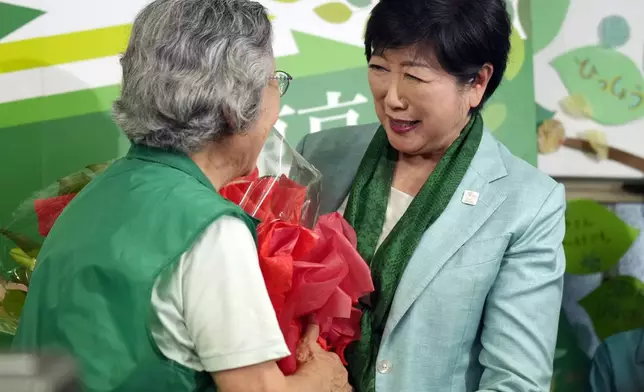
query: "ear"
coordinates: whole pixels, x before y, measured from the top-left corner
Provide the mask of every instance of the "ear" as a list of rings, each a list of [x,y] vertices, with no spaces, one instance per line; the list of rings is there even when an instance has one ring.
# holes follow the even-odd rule
[[[494,70],[492,65],[486,62],[480,70],[472,82],[471,87],[469,91],[469,104],[471,108],[477,107],[481,103],[491,77],[493,74]]]

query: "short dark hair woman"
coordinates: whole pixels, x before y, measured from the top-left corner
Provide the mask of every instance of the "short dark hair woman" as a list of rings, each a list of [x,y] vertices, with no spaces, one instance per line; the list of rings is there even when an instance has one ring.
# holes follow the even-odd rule
[[[530,165],[517,158],[484,129],[480,110],[501,83],[510,48],[511,25],[504,0],[381,0],[374,8],[366,28],[365,47],[369,65],[368,78],[380,124],[342,128],[310,135],[299,144],[303,155],[324,174],[322,213],[340,210],[357,231],[359,250],[370,265],[377,291],[363,301],[362,339],[348,350],[350,380],[358,392],[389,391],[406,392],[429,391],[549,391],[565,267],[563,249],[565,200],[563,187]]]

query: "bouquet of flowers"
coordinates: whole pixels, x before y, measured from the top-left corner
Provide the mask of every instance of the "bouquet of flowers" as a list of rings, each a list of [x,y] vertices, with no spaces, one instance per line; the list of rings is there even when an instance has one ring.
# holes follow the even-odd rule
[[[0,347],[9,344],[15,332],[28,289],[31,273],[34,269],[38,254],[46,236],[57,218],[65,207],[79,191],[83,189],[91,180],[108,167],[109,163],[90,165],[80,171],[60,179],[53,184],[40,191],[22,203],[13,214],[11,222],[4,227],[0,226]]]
[[[258,160],[258,167],[250,176],[234,181],[219,191],[223,196],[238,204],[248,213],[261,221],[258,230],[258,246],[260,265],[271,300],[290,351],[294,354],[307,317],[313,315],[320,326],[321,335],[318,343],[327,349],[334,350],[342,359],[345,346],[359,338],[359,325],[361,313],[355,306],[359,298],[373,291],[369,268],[356,250],[356,234],[347,222],[337,213],[330,214],[318,217],[321,177],[320,173],[289,146],[279,133],[272,132]],[[290,374],[296,370],[296,356],[292,355],[278,363],[284,374]]]
[[[345,347],[359,338],[360,310],[356,307],[359,298],[373,291],[369,268],[356,250],[356,234],[347,222],[337,213],[319,216],[319,205],[321,174],[291,148],[279,133],[273,131],[261,153],[255,171],[249,176],[237,179],[220,190],[222,196],[239,205],[248,213],[260,221],[257,231],[259,261],[269,295],[287,344],[293,355],[278,362],[280,368],[287,376],[296,370],[296,346],[309,319],[313,317],[320,326],[319,342],[324,349],[335,351],[342,359]],[[1,231],[12,245],[3,252],[0,247],[0,268],[7,282],[7,296],[0,306],[0,331],[3,331],[2,320],[8,320],[4,329],[9,333],[15,329],[25,293],[28,289],[30,272],[35,264],[40,246],[63,209],[84,186],[98,173],[105,169],[106,165],[91,166],[60,181],[23,205],[16,214],[13,226]],[[9,255],[10,262],[5,262],[3,255]]]

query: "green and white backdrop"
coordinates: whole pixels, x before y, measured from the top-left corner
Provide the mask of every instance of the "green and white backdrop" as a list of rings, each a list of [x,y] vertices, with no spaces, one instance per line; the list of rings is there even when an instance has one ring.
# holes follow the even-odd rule
[[[10,224],[12,211],[32,193],[89,164],[107,161],[124,155],[129,144],[110,118],[111,102],[119,95],[120,69],[118,57],[125,47],[133,18],[148,0],[0,0],[0,227]],[[574,78],[575,68],[566,62],[576,61],[562,55],[576,49],[563,35],[583,31],[576,46],[588,45],[588,30],[595,32],[596,48],[585,49],[583,53],[608,63],[618,58],[635,90],[641,78],[643,35],[632,34],[626,51],[618,52],[634,21],[644,19],[644,9],[640,0],[612,0],[609,5],[600,0],[507,0],[513,19],[512,52],[503,84],[484,110],[485,125],[516,154],[532,164],[537,164],[537,122],[560,118],[569,129],[578,123],[567,121],[558,101],[573,95],[578,110],[594,120],[587,106],[615,105]],[[261,0],[271,13],[275,32],[274,49],[279,67],[295,77],[284,99],[276,128],[293,144],[306,134],[344,125],[376,122],[367,82],[362,36],[368,15],[376,0]],[[571,310],[561,317],[554,389],[564,391],[587,391],[588,367],[597,345],[608,335],[644,326],[644,315],[607,325],[605,308],[623,307],[629,315],[644,302],[643,244],[636,258],[639,272],[617,281],[624,282],[626,298],[620,298],[613,286],[602,289],[603,275],[618,279],[624,255],[633,254],[644,219],[626,222],[595,203],[579,203],[570,207],[566,248],[569,277],[583,277],[570,297]],[[617,115],[599,111],[599,124],[628,122],[632,128],[612,130],[612,136],[624,138],[624,132],[635,134],[641,112],[615,107]],[[540,159],[554,173],[562,173],[570,158],[565,151]],[[603,301],[604,290],[618,300],[617,305]],[[587,239],[609,237],[611,247]],[[575,167],[583,172],[583,157],[575,156]],[[583,9],[593,9],[591,21],[584,18]],[[533,63],[537,72],[536,104]],[[577,344],[581,333],[587,344]]]
[[[126,45],[131,22],[148,0],[1,0],[0,5],[0,168],[0,185],[3,189],[0,206],[0,222],[6,221],[18,202],[35,190],[87,164],[115,158],[127,152],[128,144],[110,118],[110,105],[119,92],[120,72],[118,57]],[[280,119],[276,126],[294,144],[305,134],[343,125],[368,123],[376,120],[366,79],[366,64],[361,43],[366,20],[374,0],[263,0],[273,19],[275,34],[274,47],[278,68],[293,74],[294,80],[283,101]],[[533,101],[531,46],[516,17],[517,29],[513,37],[513,56],[503,86],[486,110],[487,125],[520,156],[532,163],[536,163],[534,111],[529,104],[509,110],[509,102]]]

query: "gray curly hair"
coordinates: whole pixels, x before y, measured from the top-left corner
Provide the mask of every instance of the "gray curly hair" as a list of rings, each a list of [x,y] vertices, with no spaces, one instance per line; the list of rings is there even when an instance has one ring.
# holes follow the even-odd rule
[[[242,0],[156,0],[144,8],[135,20],[127,50],[121,60],[123,75],[121,96],[113,105],[114,119],[133,143],[164,149],[171,149],[187,153],[198,152],[208,143],[235,132],[245,131],[259,114],[263,89],[267,84],[273,71],[274,61],[271,44],[272,30],[265,8],[257,2]]]

